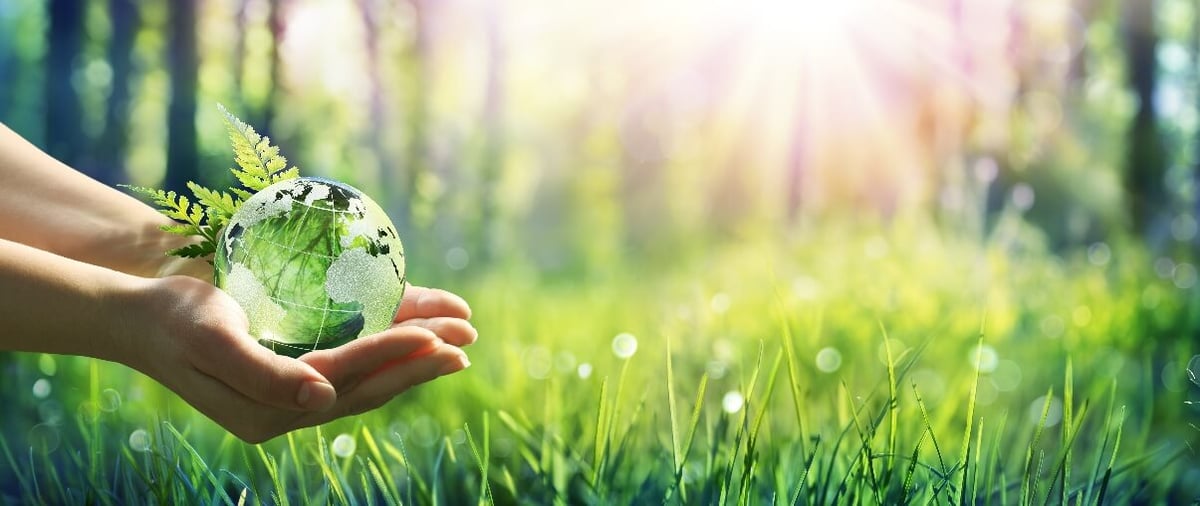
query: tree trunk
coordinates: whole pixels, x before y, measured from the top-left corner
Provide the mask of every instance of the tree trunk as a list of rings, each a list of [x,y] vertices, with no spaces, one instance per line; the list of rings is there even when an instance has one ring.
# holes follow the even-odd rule
[[[97,162],[97,176],[103,183],[112,184],[124,181],[123,166],[128,140],[130,94],[129,79],[132,66],[132,54],[134,37],[139,23],[139,13],[133,0],[109,0],[109,14],[112,25],[112,33],[108,48],[108,57],[112,70],[112,90],[106,106],[105,129],[98,142],[95,150]]]
[[[1132,221],[1135,232],[1145,235],[1166,197],[1163,180],[1166,162],[1166,154],[1158,130],[1154,99],[1157,73],[1156,58],[1157,36],[1154,25],[1154,1],[1131,1],[1123,3],[1126,43],[1127,72],[1130,85],[1138,99],[1138,108],[1128,131],[1126,182]]]
[[[386,107],[383,95],[378,39],[379,27],[377,21],[379,16],[376,0],[359,0],[358,4],[364,29],[364,42],[367,52],[367,66],[369,86],[369,110],[370,126],[368,136],[370,145],[377,160],[379,170],[378,179],[381,189],[381,198],[389,215],[396,211],[397,203],[394,186],[394,162],[388,151],[384,140],[386,124]]]
[[[235,18],[235,39],[233,53],[232,73],[237,110],[243,111],[246,105],[243,90],[244,69],[245,63],[247,15],[248,0],[239,0]]]
[[[268,136],[272,134],[272,125],[276,112],[278,96],[278,87],[281,77],[281,57],[279,47],[283,39],[285,27],[283,17],[283,7],[280,0],[270,0],[269,5],[268,23],[272,36],[272,41],[270,63],[270,81],[267,95],[256,127],[263,135]]]
[[[499,185],[499,177],[504,161],[504,94],[503,69],[505,55],[498,18],[499,13],[496,7],[497,0],[489,0],[486,5],[485,19],[488,54],[482,124],[486,136],[482,154],[480,173],[480,218],[477,224],[475,252],[481,262],[486,264],[494,255],[495,242],[493,238],[497,219],[497,203],[496,192]]]
[[[417,204],[416,200],[420,197],[417,186],[422,174],[428,168],[427,129],[429,110],[427,96],[429,89],[429,54],[431,50],[431,42],[429,38],[429,7],[424,0],[410,0],[414,16],[414,30],[412,40],[402,65],[410,76],[406,101],[408,141],[402,180],[396,189],[396,193],[399,203],[394,216],[402,232],[414,233],[418,227],[413,216],[413,211]]]
[[[198,60],[196,38],[196,2],[184,0],[170,3],[169,38],[168,44],[171,91],[168,109],[168,143],[166,189],[183,192],[187,181],[198,181],[196,128],[195,121]]]
[[[46,95],[45,150],[51,155],[69,165],[76,165],[83,151],[84,135],[81,128],[82,111],[79,98],[72,85],[75,62],[82,50],[83,18],[84,2],[77,0],[51,0],[48,5],[49,23],[48,38],[48,50],[46,60]]]

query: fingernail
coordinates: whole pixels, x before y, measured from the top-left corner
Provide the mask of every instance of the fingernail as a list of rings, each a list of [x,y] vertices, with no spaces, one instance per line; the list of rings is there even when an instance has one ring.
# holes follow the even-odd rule
[[[464,355],[458,359],[445,364],[439,372],[439,375],[446,375],[463,370],[470,366],[471,364],[468,358]]]
[[[324,382],[312,381],[305,381],[299,389],[296,400],[299,405],[305,409],[317,411],[322,411],[329,408],[336,400],[336,392],[330,384]]]

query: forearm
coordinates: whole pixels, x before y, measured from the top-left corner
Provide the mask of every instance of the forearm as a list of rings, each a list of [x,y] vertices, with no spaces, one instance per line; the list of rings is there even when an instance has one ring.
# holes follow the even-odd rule
[[[141,276],[157,276],[163,271],[164,251],[186,244],[186,239],[163,232],[158,227],[171,221],[143,203],[80,173],[52,158],[0,123],[0,187],[5,191],[0,196],[0,237],[81,261]]]
[[[82,355],[118,361],[130,333],[126,327],[131,320],[133,309],[128,302],[150,281],[144,279],[66,258],[18,243],[0,239],[0,350]]]

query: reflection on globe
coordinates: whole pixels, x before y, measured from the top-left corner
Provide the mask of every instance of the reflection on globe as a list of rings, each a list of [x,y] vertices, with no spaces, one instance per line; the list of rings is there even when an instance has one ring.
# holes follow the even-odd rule
[[[376,203],[352,186],[317,178],[299,178],[279,182],[258,192],[244,203],[220,236],[215,257],[215,284],[233,297],[247,313],[251,334],[278,353],[295,357],[313,350],[333,348],[361,336],[372,334],[389,328],[405,288],[405,265],[402,245],[391,222]]]

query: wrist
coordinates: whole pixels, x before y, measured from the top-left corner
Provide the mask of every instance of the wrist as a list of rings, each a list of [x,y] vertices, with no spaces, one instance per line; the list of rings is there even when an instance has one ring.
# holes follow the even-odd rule
[[[91,340],[94,348],[83,351],[86,355],[105,360],[121,363],[134,368],[140,368],[138,341],[143,343],[150,334],[154,313],[148,307],[153,298],[155,280],[109,270],[107,274],[110,279],[100,284],[104,288],[96,295],[97,321],[103,322],[104,334],[97,339]]]

